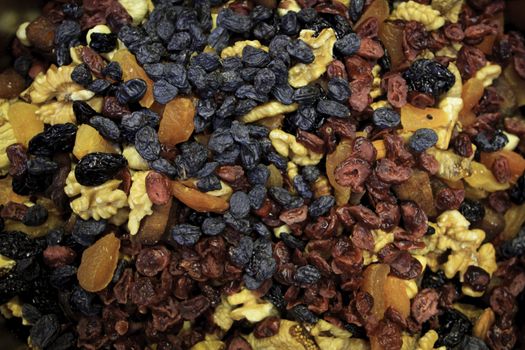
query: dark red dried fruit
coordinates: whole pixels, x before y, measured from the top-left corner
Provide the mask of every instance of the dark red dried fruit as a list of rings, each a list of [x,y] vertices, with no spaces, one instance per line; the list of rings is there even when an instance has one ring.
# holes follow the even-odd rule
[[[20,221],[23,219],[28,210],[28,207],[23,204],[19,203],[12,202],[10,201],[5,205],[1,208],[0,215],[1,218],[6,219],[10,219]]]
[[[483,269],[477,266],[470,265],[467,269],[464,276],[465,282],[471,289],[477,292],[481,292],[486,289],[490,281],[490,275]]]
[[[405,80],[400,73],[387,73],[382,80],[383,87],[387,92],[387,100],[392,106],[396,108],[400,108],[404,106],[407,102],[408,87]]]
[[[27,165],[28,157],[24,148],[21,144],[12,144],[6,148],[6,153],[10,163],[9,168],[9,175],[16,177],[21,176],[25,173],[27,169]]]
[[[105,60],[95,51],[88,46],[84,46],[81,50],[80,55],[83,62],[87,65],[94,75],[98,78],[102,78],[102,71],[106,65]]]
[[[361,44],[357,54],[364,58],[374,60],[381,58],[384,54],[384,50],[379,42],[367,37],[361,39]]]
[[[356,224],[353,229],[351,237],[352,242],[356,247],[364,250],[373,251],[374,247],[374,239],[369,229],[364,226],[360,224]]]
[[[480,50],[472,46],[464,45],[458,53],[457,59],[456,63],[459,70],[463,79],[466,80],[470,78],[480,69],[485,65],[487,61],[484,53]]]
[[[398,165],[391,160],[386,158],[385,158],[378,161],[374,171],[379,180],[389,184],[399,184],[407,180],[412,174],[411,168],[406,167]]]
[[[460,42],[464,39],[465,35],[464,31],[459,23],[448,23],[444,28],[444,34],[446,38],[452,41],[459,42]]]
[[[154,171],[150,171],[146,177],[145,183],[148,196],[152,203],[158,205],[163,205],[167,203],[171,197],[171,190],[169,180],[167,177],[161,174]]]
[[[280,214],[279,219],[288,225],[292,225],[298,223],[304,222],[306,220],[308,213],[308,207],[305,205],[301,206],[301,207],[284,211]]]
[[[509,181],[511,176],[511,174],[509,162],[507,158],[502,156],[499,156],[493,163],[491,167],[491,170],[494,176],[499,183],[505,183]]]
[[[455,138],[454,143],[454,148],[457,154],[463,157],[470,157],[473,153],[472,143],[469,136],[465,133],[461,133]]]
[[[417,203],[411,202],[406,202],[401,204],[401,208],[403,221],[406,229],[416,238],[420,238],[426,233],[428,224],[428,219],[425,213]]]
[[[366,227],[371,229],[375,229],[379,228],[381,222],[377,214],[376,214],[371,210],[362,205],[355,205],[357,206],[352,206],[348,208],[349,213],[360,223]]]
[[[105,96],[102,109],[102,115],[114,119],[121,119],[125,115],[131,113],[127,106],[120,104],[117,99],[113,96]]]
[[[462,189],[444,188],[438,192],[435,198],[436,204],[437,209],[441,211],[458,209],[464,199],[465,195],[465,191]]]
[[[71,264],[75,259],[76,255],[75,251],[71,248],[65,246],[56,245],[52,246],[48,246],[43,252],[43,258],[45,263],[50,267],[55,269],[62,266]]]
[[[364,191],[363,185],[365,181],[372,172],[370,164],[362,159],[354,157],[350,157],[339,165],[336,168],[334,173],[336,182],[342,186],[347,186],[351,187],[353,191],[360,192]]]
[[[152,247],[148,247],[141,250],[136,259],[136,267],[138,272],[146,276],[151,277],[156,275],[167,267],[169,263],[171,258],[171,254],[166,247],[162,246],[154,246]]]
[[[254,336],[257,338],[264,338],[273,336],[278,333],[280,325],[280,318],[273,316],[271,316],[266,318],[257,324],[254,329]]]
[[[411,313],[413,318],[420,324],[425,322],[438,313],[439,296],[438,292],[434,289],[427,288],[420,291],[416,296],[412,302],[411,309]]]
[[[324,153],[324,141],[316,135],[299,129],[297,131],[297,141],[308,149],[314,152],[319,153]]]
[[[344,65],[341,61],[337,60],[333,60],[329,65],[327,69],[327,75],[329,79],[331,79],[335,77],[339,77],[348,80],[348,78],[346,70]]]

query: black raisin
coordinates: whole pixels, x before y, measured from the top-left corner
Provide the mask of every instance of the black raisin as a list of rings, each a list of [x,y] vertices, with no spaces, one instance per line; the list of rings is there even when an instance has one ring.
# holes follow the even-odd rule
[[[159,158],[161,148],[160,143],[158,139],[157,133],[153,127],[149,126],[145,126],[136,133],[135,138],[135,146],[138,152],[144,159],[149,161],[153,161]]]
[[[45,131],[34,136],[29,142],[28,153],[35,155],[50,156],[56,153],[71,152],[75,142],[77,127],[71,123],[64,124],[56,124],[49,127]]]
[[[313,62],[315,58],[312,48],[301,39],[296,40],[292,41],[286,46],[287,53],[293,58],[302,63],[308,64]]]
[[[89,124],[94,128],[105,138],[114,142],[118,142],[120,138],[120,130],[118,126],[115,122],[108,118],[100,116],[94,116],[89,120]]]
[[[321,276],[319,270],[315,267],[311,265],[307,265],[297,268],[293,278],[296,283],[303,284],[312,284],[316,283],[320,280]]]
[[[94,79],[87,87],[87,89],[95,93],[95,94],[102,95],[109,89],[111,85],[109,81],[102,79]]]
[[[96,152],[97,153],[90,153],[82,158],[75,169],[75,175],[76,179],[81,185],[90,186],[98,186],[111,179],[124,167],[127,165],[127,161],[122,155],[116,154]]]
[[[500,130],[496,130],[492,136],[493,137],[489,137],[485,131],[482,131],[477,134],[474,139],[474,143],[478,146],[479,150],[483,152],[495,152],[501,150],[509,141],[506,135]]]
[[[184,246],[192,246],[197,242],[201,235],[201,231],[199,227],[187,224],[178,224],[180,225],[175,225],[170,229],[170,233],[173,240],[177,243]]]
[[[217,17],[217,25],[235,33],[249,33],[251,28],[252,24],[250,17],[242,15],[236,13],[232,10],[228,8],[222,8]]]
[[[449,90],[455,84],[455,76],[444,66],[436,61],[425,59],[420,59],[414,62],[413,62],[409,69],[403,73],[403,76],[407,82],[408,86],[410,90],[422,92],[438,97],[443,93]]]
[[[525,173],[518,178],[518,179],[515,185],[509,189],[508,193],[510,198],[512,202],[518,205],[525,203]]]
[[[327,195],[323,195],[325,196],[321,196],[313,201],[308,208],[308,212],[311,217],[317,217],[325,214],[329,212],[329,211],[335,204],[335,199],[333,196]]]
[[[39,204],[36,204],[30,207],[29,207],[22,220],[23,224],[27,226],[38,226],[43,224],[47,220],[48,216],[48,210],[43,206]]]
[[[103,76],[117,82],[122,80],[123,72],[121,67],[119,63],[115,61],[111,61],[103,68],[101,72]]]
[[[415,152],[419,153],[423,152],[436,144],[438,140],[438,136],[434,130],[427,128],[422,128],[417,130],[410,136],[408,144],[410,149]]]
[[[330,116],[341,118],[348,118],[350,115],[350,111],[347,106],[335,101],[326,100],[322,100],[318,102],[316,108],[317,112],[325,115]]]
[[[100,53],[106,53],[110,52],[116,48],[117,42],[117,35],[114,33],[91,33],[90,37],[91,41],[90,40],[89,46],[96,51]]]
[[[49,345],[58,337],[60,329],[59,321],[57,316],[53,314],[49,314],[41,317],[35,324],[31,329],[30,334],[31,344],[41,349],[45,348]]]
[[[301,323],[310,323],[312,324],[317,322],[318,321],[318,317],[313,314],[305,305],[300,304],[293,307],[289,312],[290,317],[294,320]]]
[[[77,218],[73,227],[72,234],[73,240],[79,244],[83,246],[88,246],[94,242],[97,238],[100,235],[104,232],[107,226],[107,220],[96,220],[92,219],[84,220],[80,218]]]
[[[242,55],[242,61],[246,66],[251,67],[257,67],[261,68],[266,66],[271,60],[270,55],[264,50],[247,45],[243,48]]]
[[[250,260],[252,256],[254,243],[252,239],[247,236],[242,236],[237,246],[230,247],[229,252],[230,260],[236,265],[240,267],[246,266]]]
[[[447,348],[451,348],[459,344],[465,336],[471,333],[472,329],[472,323],[464,314],[454,309],[446,309],[439,317],[439,321],[440,327],[436,330],[440,337],[436,343],[436,346],[446,346]]]
[[[41,253],[42,248],[37,240],[31,238],[24,233],[17,231],[11,232],[0,232],[0,254],[5,256],[11,259],[19,260],[29,258],[37,255]]]
[[[92,74],[88,66],[84,63],[81,64],[76,66],[71,74],[71,79],[75,82],[83,86],[86,86],[92,82],[93,80]]]
[[[358,35],[354,33],[350,33],[337,40],[334,46],[343,56],[351,56],[357,53],[361,45],[361,41]]]
[[[220,217],[211,217],[205,219],[202,224],[201,227],[202,232],[206,235],[208,235],[212,236],[220,234],[226,227],[224,220]]]
[[[478,201],[471,199],[466,198],[462,203],[459,208],[460,213],[472,224],[478,223],[482,220],[485,215],[485,209],[483,205]]]
[[[373,122],[376,127],[380,129],[394,128],[399,125],[401,120],[399,113],[390,108],[382,107],[377,109],[373,113]]]
[[[345,79],[338,77],[334,77],[328,82],[327,89],[327,96],[331,99],[341,103],[347,103],[348,99],[350,95],[350,91],[348,83]]]
[[[147,88],[146,82],[141,79],[130,79],[119,86],[116,91],[115,95],[119,103],[123,104],[130,103],[138,102],[142,98],[146,92]]]
[[[161,79],[154,83],[153,88],[153,94],[155,101],[161,104],[166,104],[172,100],[177,96],[178,92],[178,88],[171,84],[167,80]]]

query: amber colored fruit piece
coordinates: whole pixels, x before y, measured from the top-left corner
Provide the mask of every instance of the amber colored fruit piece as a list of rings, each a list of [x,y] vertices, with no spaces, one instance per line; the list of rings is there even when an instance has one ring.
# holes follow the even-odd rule
[[[80,286],[84,289],[90,292],[98,292],[105,288],[111,281],[118,262],[120,245],[120,241],[112,232],[97,241],[83,252],[80,265],[77,272],[77,276]]]
[[[284,118],[283,114],[275,116],[261,119],[256,122],[256,124],[264,126],[271,130],[276,129],[280,129],[282,126]]]
[[[505,78],[511,87],[515,95],[518,106],[522,106],[525,105],[525,80],[520,77],[516,72],[512,64],[509,64],[504,70],[503,74]]]
[[[283,180],[281,172],[272,164],[271,163],[268,167],[269,171],[270,171],[270,175],[267,181],[266,186],[267,188],[276,187],[282,187],[283,185]]]
[[[335,180],[335,168],[341,163],[348,158],[352,150],[351,140],[342,140],[337,146],[335,150],[331,153],[327,155],[326,162],[326,173],[329,181],[334,190],[337,205],[342,205],[347,203],[350,197],[351,193],[351,188],[349,187],[339,185]]]
[[[374,0],[367,8],[358,21],[354,26],[354,28],[358,28],[360,24],[361,24],[369,18],[374,16],[378,20],[379,24],[385,21],[389,16],[390,11],[388,1],[384,0]]]
[[[169,146],[173,146],[188,140],[193,132],[194,128],[194,124],[195,108],[191,99],[186,97],[177,97],[166,105],[160,123],[158,135],[161,143]]]
[[[525,204],[520,205],[513,205],[505,212],[504,216],[505,226],[503,231],[499,237],[503,240],[509,240],[515,238],[518,234],[521,228],[525,222]]]
[[[499,158],[500,156],[506,158],[508,161],[511,175],[510,182],[514,184],[523,173],[525,170],[525,159],[519,154],[515,152],[506,150],[500,150],[500,151],[488,153],[482,152],[481,151],[480,158],[481,163],[485,165],[490,170],[495,160]]]
[[[373,145],[376,150],[377,154],[376,155],[376,159],[380,159],[385,157],[386,155],[386,146],[383,140],[376,140],[372,142]]]
[[[383,44],[387,50],[389,54],[391,61],[392,68],[395,69],[399,67],[404,64],[406,60],[403,49],[403,28],[399,26],[392,22],[384,22],[380,25],[379,32],[379,36]]]
[[[491,328],[495,321],[495,314],[491,308],[486,308],[483,312],[475,322],[472,333],[476,337],[480,339],[485,340],[487,335],[488,330]]]
[[[414,171],[412,176],[406,181],[392,188],[400,200],[410,200],[418,203],[425,213],[431,217],[436,215],[436,211],[432,189],[429,176],[425,171]]]
[[[432,108],[421,109],[408,104],[407,104],[401,108],[401,121],[404,131],[413,132],[421,128],[427,128],[434,129],[446,126],[449,122],[447,115],[443,110]]]
[[[132,237],[140,242],[140,243],[150,245],[156,244],[161,238],[164,233],[167,226],[173,201],[171,198],[166,204],[162,205],[153,205],[152,209],[153,213],[142,220],[141,225],[137,234]]]
[[[98,131],[89,125],[85,124],[79,126],[77,131],[73,153],[77,159],[80,159],[86,155],[94,152],[113,153],[116,151],[109,142],[100,135]]]
[[[410,314],[410,300],[406,292],[406,286],[403,280],[388,275],[390,269],[388,265],[384,264],[372,264],[367,267],[364,273],[364,278],[362,286],[362,290],[367,292],[373,297],[374,303],[372,309],[372,314],[379,320],[383,319],[384,313],[387,308],[391,307],[398,311],[406,319]],[[374,336],[370,337],[372,350],[383,350],[383,348]]]
[[[126,81],[132,79],[138,78],[144,80],[147,85],[147,90],[144,96],[139,102],[141,106],[148,108],[154,103],[153,90],[153,81],[149,77],[141,66],[137,62],[133,54],[127,50],[123,49],[117,51],[112,58],[112,61],[118,62],[121,66],[123,73],[123,79]]]
[[[8,69],[0,74],[0,98],[9,99],[15,98],[24,90],[25,86],[25,82],[24,78],[12,69]]]
[[[219,197],[215,197],[191,188],[178,181],[171,181],[171,187],[173,196],[189,207],[200,212],[206,212],[223,213],[230,207],[227,201]]]
[[[462,109],[459,115],[459,120],[463,126],[467,126],[471,124],[476,121],[476,116],[471,110],[476,106],[483,95],[484,91],[484,87],[482,81],[476,78],[470,78],[463,86],[462,93],[462,97],[464,104]]]
[[[44,123],[37,118],[36,112],[39,108],[37,106],[23,102],[16,102],[9,107],[8,116],[16,138],[18,142],[22,144],[26,147],[28,147],[29,140],[44,130]]]

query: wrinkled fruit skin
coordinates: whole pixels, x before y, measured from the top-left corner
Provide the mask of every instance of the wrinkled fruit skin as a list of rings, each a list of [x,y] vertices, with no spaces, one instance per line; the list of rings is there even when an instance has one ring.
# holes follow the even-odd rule
[[[95,186],[100,185],[114,177],[121,169],[127,165],[127,160],[121,155],[109,153],[90,153],[82,158],[75,169],[75,176],[77,180],[81,185],[90,186]]]

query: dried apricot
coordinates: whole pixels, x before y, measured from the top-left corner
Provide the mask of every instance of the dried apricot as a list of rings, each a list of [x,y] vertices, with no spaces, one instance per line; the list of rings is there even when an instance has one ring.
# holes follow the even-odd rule
[[[467,126],[473,123],[476,118],[472,110],[478,103],[481,98],[483,94],[484,90],[483,82],[476,78],[470,78],[463,86],[462,93],[462,97],[464,105],[460,113],[459,120],[463,126]]]
[[[118,262],[120,245],[120,241],[112,232],[97,241],[83,252],[81,262],[77,272],[77,276],[80,286],[87,291],[92,292],[97,292],[105,288],[110,282],[112,278]]]
[[[9,118],[12,128],[18,142],[22,144],[27,148],[30,139],[37,134],[44,130],[44,123],[37,118],[36,111],[38,110],[38,106],[19,101],[13,104],[9,108],[9,113],[8,111]]]
[[[335,168],[341,163],[348,158],[352,150],[351,141],[347,140],[342,140],[337,146],[334,152],[327,155],[326,162],[326,171],[328,179],[330,183],[334,189],[336,201],[337,205],[342,205],[347,203],[350,197],[351,192],[351,188],[347,186],[342,186],[338,184],[335,180]]]
[[[381,40],[388,52],[390,56],[391,61],[392,69],[396,69],[406,62],[406,60],[403,49],[403,28],[391,22],[384,22],[380,25],[379,32],[379,36]]]
[[[158,135],[161,143],[168,146],[173,146],[188,140],[193,132],[194,128],[194,124],[195,108],[191,99],[186,97],[177,97],[166,105],[160,123]]]
[[[111,144],[99,134],[99,132],[91,126],[87,124],[83,124],[79,126],[77,131],[73,153],[77,159],[80,159],[86,155],[90,153],[98,152],[109,153],[115,153],[115,150]]]
[[[424,128],[436,129],[447,125],[449,122],[447,115],[442,109],[430,108],[421,109],[408,104],[407,104],[401,108],[401,121],[404,131],[413,132],[419,129]]]
[[[189,187],[179,181],[171,181],[171,188],[173,196],[189,207],[200,212],[206,212],[223,213],[230,207],[227,201],[219,197],[212,196]]]
[[[147,90],[145,94],[139,102],[141,106],[148,108],[154,103],[153,90],[153,81],[149,77],[141,66],[137,62],[133,54],[127,50],[123,49],[116,52],[112,58],[112,61],[115,61],[119,63],[122,69],[123,73],[123,80],[126,81],[137,78],[141,79],[145,81],[147,85]]]
[[[358,22],[357,21],[353,28],[358,28],[360,24],[364,23],[367,19],[372,17],[377,19],[379,24],[383,22],[389,17],[390,11],[388,1],[384,0],[374,0],[367,8],[360,18]]]

